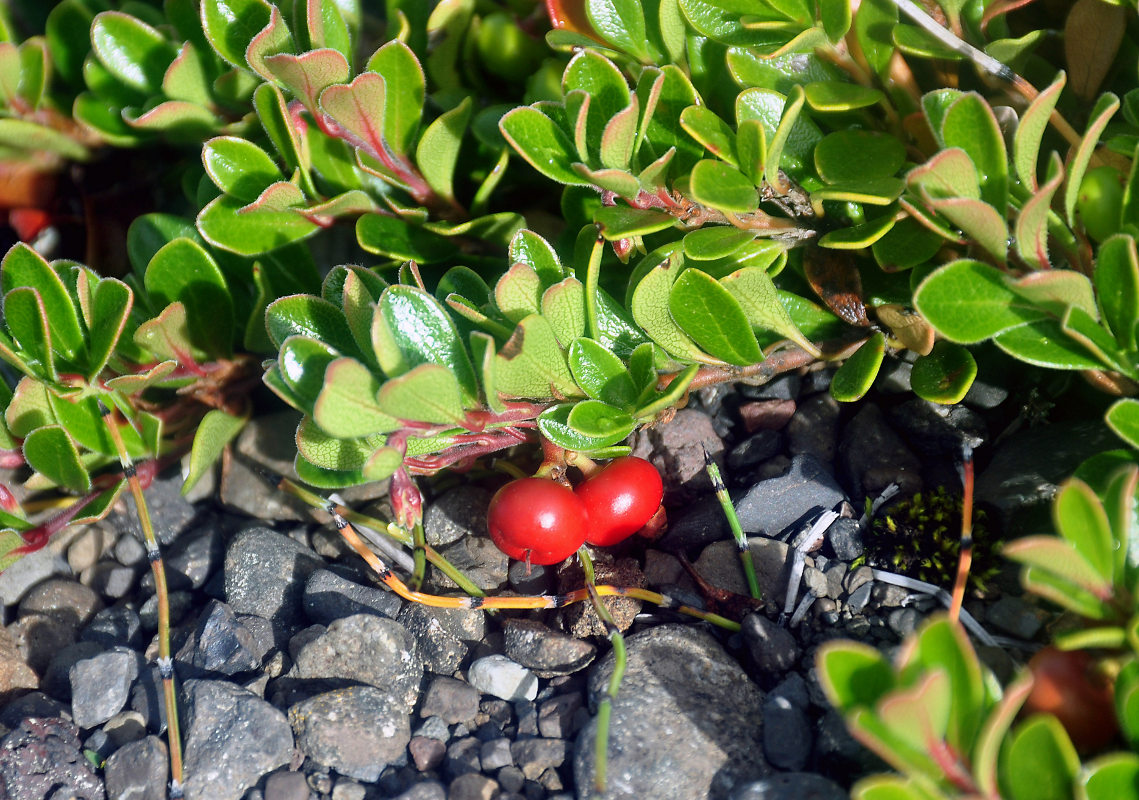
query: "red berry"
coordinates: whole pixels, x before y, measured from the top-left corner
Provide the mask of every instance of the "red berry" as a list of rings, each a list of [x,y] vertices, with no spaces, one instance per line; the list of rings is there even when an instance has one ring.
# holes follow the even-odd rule
[[[660,475],[652,464],[641,458],[629,456],[616,459],[578,486],[574,491],[583,503],[589,516],[590,528],[586,541],[597,546],[608,546],[618,543],[642,528],[659,509],[663,495],[663,485]]]
[[[1034,677],[1033,686],[1021,713],[1052,713],[1064,727],[1076,748],[1083,753],[1099,751],[1111,743],[1118,729],[1111,682],[1097,671],[1095,660],[1084,650],[1064,651],[1050,645],[1038,651],[1030,660],[1028,665]]]
[[[500,489],[491,500],[488,512],[488,530],[491,538],[499,549],[509,557],[535,564],[544,565],[559,563],[573,554],[584,543],[588,527],[585,507],[572,490],[552,481],[539,478],[526,478],[511,482]]]

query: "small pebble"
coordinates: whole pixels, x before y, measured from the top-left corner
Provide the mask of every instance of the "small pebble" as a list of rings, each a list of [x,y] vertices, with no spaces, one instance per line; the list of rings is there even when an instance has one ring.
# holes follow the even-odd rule
[[[533,700],[537,697],[538,679],[531,671],[502,655],[494,654],[478,659],[472,663],[468,671],[468,680],[478,691],[506,700],[515,700],[520,699]]]

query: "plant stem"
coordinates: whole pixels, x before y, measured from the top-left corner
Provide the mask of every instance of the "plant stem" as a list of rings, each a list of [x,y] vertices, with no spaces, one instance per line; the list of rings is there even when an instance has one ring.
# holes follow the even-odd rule
[[[414,564],[414,569],[411,576],[411,586],[417,590],[421,589],[425,578],[426,568],[426,560],[425,555],[427,546],[424,529],[422,523],[417,523],[412,532],[414,544],[413,554]]]
[[[959,618],[971,565],[973,548],[972,525],[974,476],[972,448],[966,443],[962,462],[964,487],[963,491],[961,533],[959,563],[949,611],[949,619],[956,623]]]
[[[604,240],[599,234],[595,241],[590,256],[587,269],[585,285],[585,307],[587,323],[589,334],[593,339],[600,341],[601,335],[598,306],[599,273],[604,250]]]
[[[702,448],[707,472],[733,535],[752,599],[762,599],[762,593],[759,586],[747,538],[744,533],[730,496],[724,484],[718,467],[702,443]]]
[[[607,761],[612,705],[617,695],[626,670],[627,662],[626,648],[623,636],[614,619],[596,590],[595,573],[592,562],[585,547],[581,547],[577,554],[583,570],[590,599],[599,617],[605,625],[607,636],[612,646],[615,660],[614,669],[607,686],[605,694],[598,705],[595,749],[594,790],[601,795],[605,792],[607,783]]]
[[[166,712],[171,773],[170,796],[176,800],[183,797],[183,769],[179,720],[170,641],[170,611],[165,569],[142,486],[135,466],[126,449],[121,433],[114,419],[115,414],[100,401],[101,412],[115,447],[133,498],[155,584],[158,624],[157,632],[159,655],[157,663],[163,684],[164,703]]]

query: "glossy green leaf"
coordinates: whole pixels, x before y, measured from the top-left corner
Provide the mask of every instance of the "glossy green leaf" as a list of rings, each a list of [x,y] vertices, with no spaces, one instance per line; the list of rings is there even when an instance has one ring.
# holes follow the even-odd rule
[[[765,180],[779,193],[786,193],[788,188],[784,180],[779,174],[779,170],[785,166],[784,151],[795,131],[805,100],[805,94],[801,85],[797,84],[791,87],[782,110],[778,125],[768,145],[764,171]],[[803,137],[800,131],[799,138]]]
[[[844,130],[829,134],[819,142],[814,151],[815,166],[820,178],[829,183],[856,181],[893,176],[902,166],[905,160],[905,149],[903,144],[893,136],[860,130]]]
[[[1139,401],[1129,398],[1123,398],[1115,402],[1107,411],[1105,420],[1110,428],[1133,447],[1139,448]]]
[[[945,341],[937,341],[929,355],[921,356],[914,362],[911,377],[911,383],[914,393],[926,400],[942,404],[954,404],[960,402],[970,388],[977,373],[977,364],[970,351],[960,345]]]
[[[148,294],[160,308],[174,302],[182,302],[192,326],[190,332],[193,344],[216,358],[231,355],[234,332],[234,311],[232,297],[224,276],[214,260],[202,246],[189,238],[178,238],[163,246],[151,260],[145,274],[145,286]]]
[[[892,30],[898,20],[898,9],[888,0],[871,0],[860,5],[853,22],[855,35],[864,55],[872,70],[881,77],[886,74],[894,49]]]
[[[181,303],[172,303],[162,310],[159,315],[139,325],[134,334],[135,343],[149,351],[161,359],[182,363],[190,363],[206,356],[195,350],[191,342],[185,309]]]
[[[192,220],[170,214],[158,213],[149,213],[135,218],[130,224],[127,237],[127,250],[133,271],[141,279],[149,262],[162,246],[179,237],[199,238]]]
[[[728,213],[748,213],[758,208],[759,196],[755,185],[736,169],[722,161],[706,159],[697,163],[692,169],[689,187],[692,198],[697,202]]]
[[[1041,143],[1050,117],[1066,81],[1066,76],[1062,71],[1053,83],[1035,97],[1022,116],[1014,134],[1013,147],[1013,162],[1017,176],[1023,185],[1032,190],[1037,189],[1037,165]]]
[[[682,359],[705,362],[719,361],[704,353],[684,331],[667,311],[670,293],[677,274],[682,267],[682,257],[672,257],[649,271],[638,283],[632,294],[630,308],[635,321],[653,340],[674,356]]]
[[[629,408],[637,399],[639,393],[632,376],[617,356],[592,339],[582,337],[574,340],[568,349],[567,361],[576,383],[592,398],[622,409]]]
[[[88,492],[91,488],[90,476],[85,468],[74,443],[62,427],[54,425],[49,425],[32,430],[24,439],[23,454],[29,466],[55,484],[79,492]]]
[[[748,317],[730,292],[709,275],[698,269],[690,269],[682,272],[673,285],[669,295],[668,307],[670,314],[683,331],[705,351],[726,362],[742,366],[760,362],[764,356],[756,341]]]
[[[402,41],[394,40],[388,42],[378,49],[369,60],[366,68],[382,76],[384,85],[392,90],[383,93],[383,137],[398,155],[409,154],[418,133],[424,104],[425,78],[422,68],[413,51]]]
[[[202,159],[207,173],[218,188],[246,204],[254,202],[269,185],[283,179],[283,175],[266,152],[256,145],[243,138],[235,137],[216,137],[203,144]]]
[[[774,332],[796,343],[807,352],[818,357],[819,351],[811,341],[801,332],[780,300],[779,293],[765,269],[749,267],[737,271],[721,280],[721,284],[738,302],[752,327]]]
[[[295,457],[293,465],[299,479],[310,486],[325,490],[333,490],[361,484],[369,482],[372,478],[365,476],[363,469],[347,470],[331,470],[315,465],[299,453]]]
[[[943,266],[924,279],[915,291],[913,298],[915,307],[945,338],[964,344],[975,343],[1025,323],[1042,319],[1045,314],[1032,304],[1018,296],[1010,287],[1004,273],[980,262],[964,259]]]
[[[872,106],[882,101],[884,95],[880,90],[841,81],[815,81],[804,86],[807,103],[814,111],[839,113]],[[846,3],[835,0],[823,0],[822,5],[830,4],[848,7]]]
[[[1079,759],[1069,738],[1058,721],[1050,715],[1036,715],[1017,726],[1007,742],[1001,758],[1003,794],[1011,800],[1067,800],[1072,797],[1073,782],[1079,767]]]
[[[471,407],[477,404],[479,395],[477,378],[453,320],[438,301],[428,293],[411,286],[395,285],[383,291],[376,309],[387,325],[407,367],[413,368],[423,364],[435,364],[447,368],[458,385],[464,407]]]
[[[733,166],[737,166],[736,153],[736,132],[716,114],[705,106],[690,106],[681,113],[680,124],[687,133],[714,156]]]
[[[77,446],[105,456],[111,456],[117,453],[116,446],[108,431],[105,420],[95,396],[77,397],[62,397],[49,391],[47,397],[55,419]],[[153,455],[153,449],[144,444],[135,426],[123,426],[121,431],[128,453],[136,458],[146,455]]]
[[[1120,347],[1133,351],[1137,345],[1136,334],[1139,323],[1139,261],[1134,237],[1128,236],[1114,236],[1102,243],[1098,249],[1094,274],[1098,302],[1104,321],[1113,334]]]
[[[548,286],[560,281],[566,276],[557,255],[551,246],[544,238],[530,230],[520,230],[511,240],[509,250],[510,264],[523,263],[531,267],[540,278],[543,285]]]
[[[1139,661],[1132,659],[1125,664],[1116,678],[1114,689],[1114,700],[1117,718],[1124,736],[1133,749],[1139,742]]]
[[[1088,126],[1079,144],[1067,163],[1067,175],[1064,196],[1065,217],[1070,225],[1075,225],[1075,209],[1080,187],[1090,161],[1101,136],[1108,123],[1120,105],[1118,97],[1110,93],[1105,93],[1097,101],[1090,114]]]
[[[212,409],[206,413],[197,426],[189,458],[189,467],[181,490],[183,495],[189,493],[201,478],[210,470],[220,457],[225,447],[243,428],[248,419],[233,415],[219,409]]]
[[[1078,552],[1092,565],[1105,582],[1110,582],[1113,574],[1113,539],[1108,519],[1102,504],[1090,487],[1078,480],[1068,480],[1057,494],[1053,506],[1055,524],[1060,535],[1073,544]]]
[[[1066,582],[1095,596],[1107,596],[1111,587],[1110,583],[1071,543],[1050,535],[1038,535],[1018,538],[1006,544],[1001,554],[1016,562],[1050,574],[1057,582]]]
[[[95,381],[119,343],[133,304],[133,296],[127,285],[113,278],[98,280],[92,292],[90,318],[86,320],[88,334],[86,368],[86,376],[89,381]]]
[[[1066,334],[1057,319],[1039,319],[1007,330],[994,336],[993,341],[1004,352],[1030,364],[1056,369],[1070,369],[1074,370],[1102,368],[1102,363]]]
[[[266,193],[275,192],[277,187],[293,186],[287,183],[276,183],[267,188],[254,204],[247,204],[229,195],[222,195],[209,202],[197,216],[196,225],[201,236],[209,243],[221,249],[242,255],[257,255],[269,252],[309,237],[320,230],[320,226],[295,210],[277,205]],[[287,194],[286,202],[304,200],[299,191],[294,187]]]
[[[833,376],[830,389],[831,395],[840,402],[853,402],[862,398],[869,390],[878,374],[884,357],[885,345],[885,336],[880,332],[876,332],[852,355],[847,359]]]
[[[454,242],[420,226],[412,224],[401,218],[385,214],[365,214],[359,218],[356,224],[357,241],[366,251],[383,255],[395,260],[405,261],[410,260],[422,264],[437,263],[455,254],[458,249]]]
[[[500,313],[512,322],[517,323],[531,314],[540,313],[543,288],[541,279],[532,267],[522,261],[512,265],[508,271],[496,282],[494,293],[495,304]]]
[[[744,230],[729,226],[708,226],[688,233],[683,238],[684,253],[687,258],[704,261],[724,258],[738,252],[756,239],[755,232]]]
[[[385,382],[379,392],[378,403],[382,412],[398,419],[418,421],[439,424],[459,424],[465,419],[465,412],[459,384],[452,372],[445,367],[435,363],[424,363],[399,376]]]
[[[465,98],[459,105],[443,114],[428,126],[416,147],[416,162],[423,176],[434,191],[442,197],[450,200],[454,199],[454,175],[463,135],[466,130],[471,110],[469,98]]]
[[[1066,335],[1080,345],[1103,365],[1109,368],[1129,371],[1130,365],[1117,346],[1109,331],[1099,324],[1095,318],[1083,309],[1076,307],[1068,307],[1061,320],[1061,328]]]
[[[272,7],[268,23],[252,37],[244,53],[244,59],[250,69],[263,79],[271,81],[275,78],[266,65],[266,58],[282,53],[291,53],[295,48],[289,27],[277,5]]]
[[[1139,788],[1139,756],[1134,753],[1120,752],[1101,756],[1085,766],[1085,770],[1080,779],[1080,796],[1089,800],[1110,800],[1134,796]]]
[[[252,39],[269,24],[272,6],[264,0],[210,0],[201,3],[201,19],[203,29],[210,44],[223,59],[237,67],[246,68],[245,53]]]
[[[569,450],[587,453],[609,446],[624,439],[628,434],[614,438],[615,433],[607,436],[591,436],[571,426],[568,419],[575,407],[582,404],[564,403],[547,408],[538,418],[537,422],[542,435],[557,446]],[[586,421],[588,426],[591,422],[587,414]]]
[[[608,447],[623,441],[635,428],[636,422],[627,412],[601,401],[590,399],[574,404],[566,420],[569,427],[596,442],[596,447]]]
[[[646,63],[653,60],[647,47],[647,37],[644,14],[639,0],[586,0],[584,5],[587,17],[594,31],[610,44]]]
[[[16,288],[25,287],[35,290],[46,314],[46,322],[51,331],[51,347],[65,359],[74,360],[84,347],[84,336],[81,329],[78,313],[60,276],[40,255],[24,243],[17,243],[5,255],[0,263],[0,283],[6,296]],[[16,329],[9,320],[10,328],[15,336]]]
[[[880,266],[885,270],[890,272],[904,270],[930,261],[945,242],[942,238],[911,217],[907,217],[897,222],[882,238],[875,241],[872,246],[873,255]]]
[[[535,108],[521,107],[512,110],[502,117],[499,124],[502,134],[514,149],[533,167],[548,178],[566,185],[589,185],[570,166],[579,159],[573,143],[563,130],[550,118]]]
[[[294,396],[300,400],[306,413],[310,413],[324,384],[325,369],[340,355],[336,350],[325,343],[309,336],[291,335],[281,344],[277,361],[283,380]]]
[[[581,396],[551,325],[544,317],[531,315],[520,322],[511,337],[495,357],[495,380],[499,391],[510,397],[543,398]]]
[[[894,686],[896,681],[891,665],[877,649],[866,644],[849,640],[831,640],[820,646],[816,660],[820,684],[831,703],[841,711],[849,711],[860,706],[872,706]]]
[[[93,51],[106,69],[120,81],[132,88],[148,95],[160,93],[164,75],[177,53],[176,48],[157,31],[137,18],[118,11],[105,11],[95,16],[91,26],[90,33]]]
[[[342,311],[327,301],[315,296],[299,294],[281,298],[271,303],[266,310],[265,323],[269,337],[275,347],[279,348],[287,337],[295,335],[308,336],[327,344],[342,354],[351,354],[355,352],[355,344]]]
[[[310,159],[308,153],[302,148],[302,137],[296,126],[296,122],[288,111],[286,99],[280,89],[269,83],[264,83],[258,87],[253,96],[253,104],[262,127],[287,169],[291,171],[298,169],[307,175]]]
[[[82,86],[82,70],[83,61],[90,49],[90,40],[89,33],[94,12],[83,0],[64,0],[52,6],[45,23],[45,34],[52,60],[53,72],[65,83],[75,86]]]
[[[887,213],[857,225],[830,231],[822,236],[819,240],[819,247],[835,249],[862,249],[873,245],[890,231],[895,225],[897,221],[896,214]]]
[[[959,147],[969,155],[977,169],[981,187],[981,199],[1003,214],[1008,198],[1008,160],[1003,137],[992,109],[978,94],[969,93],[962,96],[948,108],[942,124],[941,132],[945,147]]]
[[[676,221],[672,215],[654,210],[632,208],[622,205],[615,206],[603,206],[594,214],[594,221],[597,225],[601,235],[608,241],[638,236],[645,236],[672,227]]]

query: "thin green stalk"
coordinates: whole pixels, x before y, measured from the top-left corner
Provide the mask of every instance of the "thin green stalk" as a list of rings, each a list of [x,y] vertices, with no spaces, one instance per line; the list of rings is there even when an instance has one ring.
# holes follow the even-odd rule
[[[751,595],[755,599],[761,599],[762,595],[756,575],[749,545],[719,470],[706,448],[703,448],[706,469],[733,535]]]
[[[394,523],[380,520],[339,505],[334,504],[333,509],[347,521],[379,532],[408,548],[416,547],[413,535]],[[465,593],[472,596],[483,597],[485,593],[435,549],[424,543],[422,552],[427,561],[446,575]],[[273,481],[283,491],[294,496],[315,508],[328,510],[330,506],[329,500],[282,476],[273,476]]]
[[[157,663],[163,683],[164,702],[167,720],[170,765],[171,769],[170,796],[175,800],[183,797],[183,770],[180,729],[170,639],[170,611],[165,570],[145,495],[134,464],[126,449],[121,432],[115,423],[113,412],[100,402],[101,412],[116,450],[134,502],[155,584],[158,622],[157,632],[159,655]]]
[[[600,268],[604,250],[604,240],[598,235],[591,253],[587,268],[585,287],[585,306],[587,323],[590,336],[597,340],[601,340],[601,331],[598,307],[598,299]]]
[[[595,749],[594,789],[597,794],[601,795],[605,793],[607,784],[607,762],[612,706],[617,695],[627,667],[627,654],[623,636],[615,621],[596,590],[595,574],[592,562],[584,546],[577,554],[582,565],[591,601],[598,615],[606,627],[607,635],[612,647],[615,661],[614,668],[604,696],[598,704]]]
[[[413,552],[414,568],[410,578],[410,586],[417,591],[422,589],[426,573],[426,560],[425,556],[427,546],[424,529],[422,523],[416,523],[413,532],[414,547]]]

